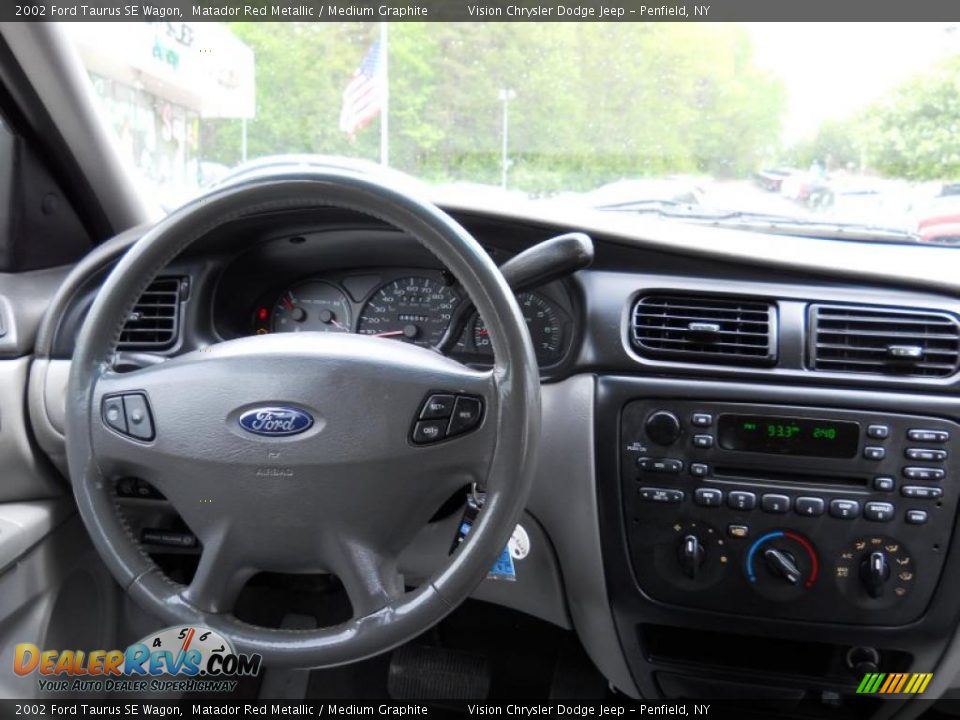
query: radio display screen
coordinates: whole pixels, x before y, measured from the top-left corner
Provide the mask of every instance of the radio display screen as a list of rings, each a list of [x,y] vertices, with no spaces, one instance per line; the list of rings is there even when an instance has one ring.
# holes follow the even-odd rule
[[[855,422],[780,416],[722,414],[719,419],[718,440],[720,447],[731,450],[786,455],[838,458],[851,458],[857,455],[861,427]]]

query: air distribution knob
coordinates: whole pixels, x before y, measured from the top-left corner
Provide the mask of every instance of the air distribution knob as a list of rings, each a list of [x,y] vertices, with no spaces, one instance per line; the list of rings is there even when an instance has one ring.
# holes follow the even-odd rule
[[[881,551],[875,551],[868,554],[861,563],[860,572],[861,581],[869,596],[876,599],[883,596],[886,583],[891,575],[890,564],[885,553]]]
[[[656,411],[647,418],[645,425],[645,430],[648,438],[659,445],[666,446],[673,444],[679,438],[681,429],[680,423],[676,415],[667,411]]]
[[[698,573],[705,559],[705,550],[699,538],[695,535],[691,533],[682,538],[679,553],[679,558],[682,571],[689,579],[696,579]]]

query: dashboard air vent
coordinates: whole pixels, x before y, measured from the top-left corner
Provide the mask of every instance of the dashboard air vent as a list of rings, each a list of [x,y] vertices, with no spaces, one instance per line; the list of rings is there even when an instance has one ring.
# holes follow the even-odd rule
[[[632,319],[632,342],[639,354],[649,357],[674,359],[689,362],[734,365],[770,365],[776,359],[776,312],[773,304],[753,298],[739,298],[723,296],[652,294],[641,298],[634,307]]]
[[[870,306],[848,306],[814,305],[811,310],[812,340],[811,352],[813,369],[824,371],[933,377],[948,377],[960,370],[960,324],[955,316],[945,313]]]
[[[146,289],[132,310],[122,331],[118,345],[119,350],[154,350],[170,348],[176,341],[179,333],[180,291],[181,277],[157,277]]]

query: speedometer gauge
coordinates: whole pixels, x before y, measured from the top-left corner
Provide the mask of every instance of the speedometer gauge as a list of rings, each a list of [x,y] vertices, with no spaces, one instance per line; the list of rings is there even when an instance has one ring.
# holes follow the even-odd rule
[[[352,325],[352,314],[351,305],[344,293],[334,285],[323,281],[306,281],[297,284],[284,291],[274,305],[271,313],[270,328],[271,332],[350,332]]]
[[[435,345],[442,337],[451,320],[453,311],[460,299],[452,289],[441,281],[425,277],[406,277],[395,280],[380,288],[370,299],[360,315],[357,332],[365,335],[392,338],[422,346]]]
[[[559,359],[561,352],[561,320],[551,301],[535,292],[524,292],[517,295],[517,300],[529,331],[537,357],[542,361],[551,362]],[[477,351],[486,354],[493,353],[487,328],[481,318],[477,317],[474,326],[474,344]]]

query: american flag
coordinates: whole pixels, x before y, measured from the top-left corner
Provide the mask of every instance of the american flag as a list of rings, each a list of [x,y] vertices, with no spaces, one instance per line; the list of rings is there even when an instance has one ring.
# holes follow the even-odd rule
[[[373,43],[345,89],[342,98],[342,106],[339,124],[340,129],[352,137],[371,122],[382,109],[386,88],[385,65],[385,50],[379,38]]]

